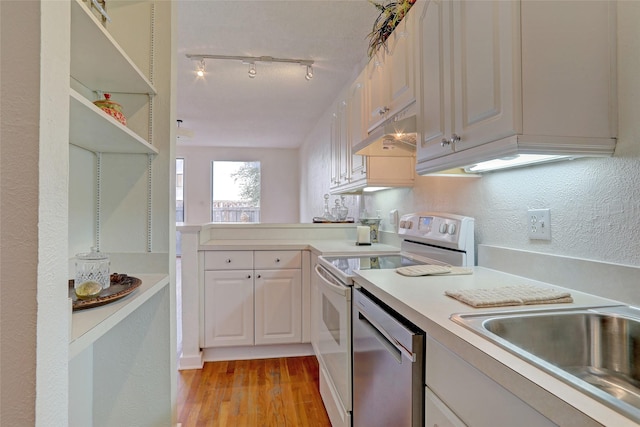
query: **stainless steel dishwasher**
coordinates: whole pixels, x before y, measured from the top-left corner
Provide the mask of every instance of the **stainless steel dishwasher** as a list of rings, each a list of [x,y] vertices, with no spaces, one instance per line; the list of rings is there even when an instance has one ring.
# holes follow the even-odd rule
[[[424,332],[392,310],[363,289],[354,289],[353,303],[353,427],[360,427],[405,427],[424,427]]]

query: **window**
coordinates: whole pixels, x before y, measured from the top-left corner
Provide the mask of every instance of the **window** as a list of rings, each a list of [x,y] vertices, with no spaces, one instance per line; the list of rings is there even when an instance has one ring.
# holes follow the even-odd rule
[[[260,162],[222,161],[212,161],[212,207],[211,222],[260,222]]]
[[[176,222],[184,222],[185,218],[184,213],[184,159],[178,157],[176,160]]]

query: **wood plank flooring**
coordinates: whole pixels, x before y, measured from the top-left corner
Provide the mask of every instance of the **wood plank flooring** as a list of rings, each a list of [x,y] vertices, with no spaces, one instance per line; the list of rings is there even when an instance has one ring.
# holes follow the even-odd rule
[[[202,370],[187,370],[178,372],[178,421],[184,427],[234,426],[249,427],[253,426],[282,427],[327,427],[331,426],[320,396],[318,386],[318,363],[314,356],[296,357],[239,361],[207,362]]]

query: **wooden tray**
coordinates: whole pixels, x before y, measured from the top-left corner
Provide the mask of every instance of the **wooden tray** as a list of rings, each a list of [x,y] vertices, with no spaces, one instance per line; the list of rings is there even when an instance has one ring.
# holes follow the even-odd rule
[[[114,273],[110,275],[110,287],[102,290],[102,291],[96,298],[84,300],[78,299],[74,289],[74,279],[69,280],[69,297],[73,300],[73,311],[104,305],[119,299],[131,293],[143,283],[140,279],[123,274]]]

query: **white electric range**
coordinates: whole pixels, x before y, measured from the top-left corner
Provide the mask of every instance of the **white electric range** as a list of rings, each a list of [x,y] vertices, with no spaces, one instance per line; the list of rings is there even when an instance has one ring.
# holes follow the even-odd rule
[[[352,306],[351,300],[354,270],[373,269],[394,269],[402,266],[432,264],[469,267],[475,264],[474,231],[474,218],[444,213],[422,212],[403,215],[399,221],[398,234],[402,239],[400,253],[393,253],[373,255],[363,253],[338,256],[320,256],[315,268],[318,279],[318,307],[314,307],[317,332],[313,345],[317,353],[320,365],[320,391],[333,427],[350,427],[352,423],[353,400],[352,391],[352,324],[351,320]]]

